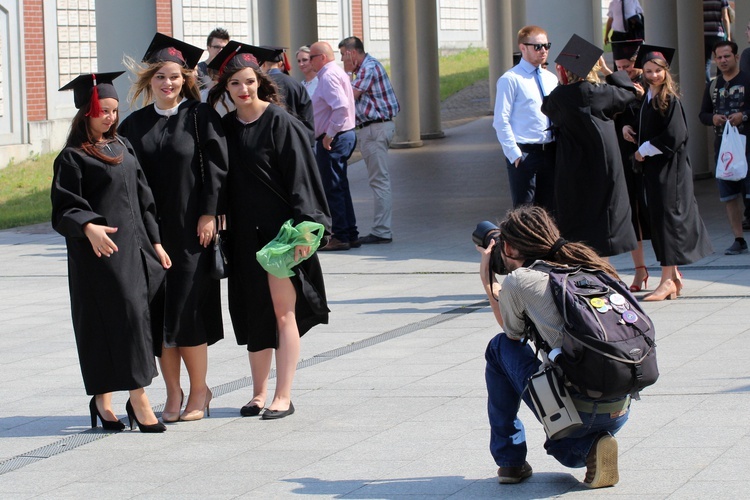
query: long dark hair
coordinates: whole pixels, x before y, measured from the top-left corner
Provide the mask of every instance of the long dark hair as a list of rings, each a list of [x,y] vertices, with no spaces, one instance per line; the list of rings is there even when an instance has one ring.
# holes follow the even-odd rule
[[[227,89],[228,80],[236,73],[248,67],[253,70],[258,81],[258,98],[263,101],[268,102],[283,107],[285,107],[282,101],[279,90],[275,82],[266,74],[258,68],[250,66],[244,66],[233,68],[227,68],[213,87],[209,91],[207,102],[214,108],[220,102],[225,95],[229,98],[229,93]]]
[[[100,151],[92,137],[91,131],[89,125],[89,117],[85,116],[88,110],[88,106],[83,106],[76,114],[72,122],[70,131],[65,146],[82,149],[88,155],[96,158],[108,164],[113,165],[121,163],[123,159],[123,153],[116,157],[107,156]],[[117,141],[117,128],[119,121],[119,113],[110,128],[102,135],[105,142]]]
[[[556,263],[568,265],[582,266],[603,271],[615,278],[619,279],[616,270],[605,260],[600,257],[594,249],[582,243],[568,242],[563,245],[552,256],[548,255],[561,236],[559,230],[547,211],[540,207],[529,205],[510,210],[499,225],[503,240],[518,251],[521,259],[545,260]]]

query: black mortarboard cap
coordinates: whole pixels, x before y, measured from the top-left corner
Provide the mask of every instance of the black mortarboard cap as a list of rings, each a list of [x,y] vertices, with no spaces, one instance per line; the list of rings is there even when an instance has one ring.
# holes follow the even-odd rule
[[[208,68],[216,70],[221,74],[227,69],[232,69],[246,67],[252,67],[259,70],[259,61],[270,59],[274,52],[268,49],[242,43],[232,40],[220,51],[208,65]]]
[[[268,55],[258,56],[259,61],[261,64],[266,61],[271,62],[284,62],[284,67],[287,73],[291,70],[291,66],[285,51],[286,51],[287,47],[272,46],[264,45],[259,47],[265,50],[271,51]]]
[[[85,74],[79,75],[73,80],[58,90],[61,91],[73,90],[74,94],[74,105],[78,110],[90,104],[95,87],[97,100],[107,98],[113,98],[119,101],[119,99],[112,81],[124,73],[124,71],[118,71],[116,72]],[[94,112],[93,115],[98,116],[98,112]],[[98,108],[98,103],[94,106]]]
[[[671,62],[675,53],[675,49],[673,48],[644,44],[640,47],[637,59],[636,59],[634,66],[637,68],[642,68],[644,63],[652,59],[659,58],[665,60],[668,66],[671,66]]]
[[[554,61],[569,71],[580,77],[585,78],[597,62],[603,53],[602,49],[587,41],[574,33],[558,56]]]
[[[644,40],[638,39],[633,40],[611,41],[613,60],[633,59],[638,52],[639,48],[642,44]]]
[[[151,63],[166,62],[175,62],[189,69],[195,68],[203,54],[203,49],[157,32],[154,36],[143,58],[143,62]]]

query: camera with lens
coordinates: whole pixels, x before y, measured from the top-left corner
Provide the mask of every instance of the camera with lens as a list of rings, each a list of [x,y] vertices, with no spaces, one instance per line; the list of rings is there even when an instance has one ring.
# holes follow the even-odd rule
[[[484,221],[477,224],[476,228],[472,234],[472,241],[477,245],[487,249],[491,241],[495,240],[495,245],[492,250],[490,258],[490,268],[496,274],[504,275],[508,273],[502,258],[502,237],[500,229],[494,224],[488,221]]]

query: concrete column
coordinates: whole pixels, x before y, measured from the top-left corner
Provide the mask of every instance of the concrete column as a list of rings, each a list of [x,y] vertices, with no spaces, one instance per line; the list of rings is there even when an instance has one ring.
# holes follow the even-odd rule
[[[291,26],[290,43],[288,54],[292,68],[292,76],[296,79],[301,81],[304,77],[296,63],[296,51],[303,45],[310,45],[318,40],[317,2],[306,0],[289,0],[292,15],[290,21]]]
[[[391,148],[400,148],[421,147],[423,144],[420,138],[419,89],[417,70],[417,58],[416,15],[415,0],[388,1],[391,68],[392,85],[401,105],[401,111],[395,120],[396,132]]]
[[[489,53],[489,71],[490,113],[494,110],[497,82],[504,72],[512,67],[512,55],[514,51],[518,51],[517,40],[517,33],[520,28],[513,30],[513,10],[515,6],[513,0],[485,0],[487,44]]]
[[[591,42],[600,47],[603,47],[603,29],[604,25],[602,21],[602,0],[591,0],[592,22],[592,34],[593,32]]]
[[[435,1],[420,1],[415,4],[416,13],[417,61],[419,96],[419,112],[420,134],[421,139],[435,139],[444,137],[445,135],[441,128],[439,67],[437,16],[437,5]],[[404,102],[400,101],[402,107]]]
[[[128,2],[120,1],[98,2],[96,8],[97,62],[99,70],[103,72],[117,71],[123,69],[121,63],[125,55],[131,56],[135,61],[140,61],[157,29],[156,8],[155,0],[129,0]],[[123,75],[113,82],[120,98],[119,110],[121,122],[130,112],[138,109],[139,105],[131,106],[127,99],[130,86],[130,82],[127,75]]]
[[[705,68],[702,55],[703,38],[694,34],[702,32],[702,0],[679,0],[676,4],[677,9],[676,22],[679,27],[677,34],[677,44],[672,46],[678,47],[675,58],[679,60],[679,81],[683,107],[687,118],[689,135],[688,151],[695,176],[701,177],[705,176],[713,171],[713,144],[708,143],[706,130],[710,128],[700,123],[698,116],[705,87]]]
[[[514,40],[516,39],[518,31],[527,24],[526,13],[526,0],[511,0],[512,31],[511,35]]]
[[[733,32],[734,40],[738,44],[740,52],[749,47],[746,29],[747,26],[750,21],[750,2],[746,1],[739,1],[735,2],[735,20]]]
[[[290,32],[290,0],[258,0],[259,36],[259,41],[260,45],[268,45],[290,47],[291,43]]]
[[[649,44],[670,47],[678,47],[678,20],[675,14],[678,4],[677,0],[645,0],[641,2],[644,9],[645,29],[645,41]],[[702,5],[701,11],[691,23],[693,25],[697,21],[701,26],[697,32],[696,40],[700,40],[699,50],[693,54],[699,62],[702,58],[702,35],[703,31],[702,24]],[[677,56],[671,67],[671,73],[679,75],[679,60]],[[677,54],[685,51],[681,46]]]

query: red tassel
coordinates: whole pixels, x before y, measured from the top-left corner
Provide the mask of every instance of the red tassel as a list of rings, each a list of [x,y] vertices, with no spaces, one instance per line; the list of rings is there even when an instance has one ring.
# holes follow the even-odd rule
[[[97,76],[93,75],[93,81],[94,85],[92,90],[90,104],[89,109],[85,116],[89,117],[96,118],[100,117],[102,112],[99,100],[99,96],[96,81],[96,77]]]
[[[282,52],[283,59],[285,71],[288,74],[291,69],[291,65],[287,56],[286,52]]]

